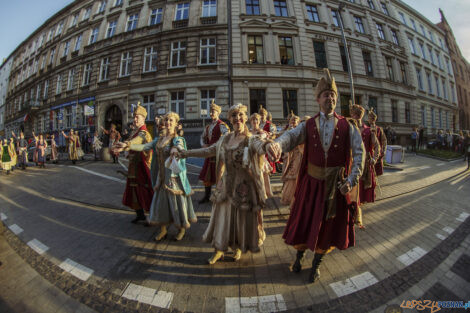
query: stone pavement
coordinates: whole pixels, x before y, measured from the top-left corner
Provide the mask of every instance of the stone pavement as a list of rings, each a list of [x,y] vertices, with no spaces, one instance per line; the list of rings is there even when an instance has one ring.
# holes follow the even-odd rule
[[[197,205],[200,194],[193,196],[199,221],[193,225],[181,242],[169,240],[159,243],[152,241],[157,229],[128,224],[133,215],[119,206],[124,185],[115,170],[118,165],[83,162],[75,168],[66,163],[61,166],[49,166],[44,170],[33,168],[0,181],[0,217],[8,229],[4,236],[13,250],[33,268],[48,283],[75,300],[99,312],[179,312],[276,312],[280,311],[303,312],[383,312],[401,304],[403,300],[470,300],[469,254],[470,232],[470,179],[462,161],[448,163],[422,157],[408,155],[401,172],[389,172],[380,178],[381,192],[376,203],[364,206],[365,231],[356,230],[356,247],[341,252],[334,251],[323,259],[321,280],[313,285],[306,283],[313,253],[308,253],[301,274],[290,273],[289,267],[296,252],[284,244],[281,238],[289,209],[278,205],[278,199],[265,213],[265,228],[268,236],[260,253],[244,255],[238,264],[230,256],[210,267],[206,262],[213,250],[199,240],[208,223],[210,205]],[[21,312],[6,291],[0,289],[0,296],[13,312]],[[198,168],[189,168],[191,184],[196,185]],[[0,276],[0,282],[16,283],[9,277]],[[177,230],[171,229],[171,238]]]

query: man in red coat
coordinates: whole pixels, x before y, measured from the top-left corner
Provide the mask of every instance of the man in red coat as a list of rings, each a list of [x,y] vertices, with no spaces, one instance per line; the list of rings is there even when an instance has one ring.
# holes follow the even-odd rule
[[[129,165],[125,191],[123,197],[122,203],[136,211],[136,217],[131,223],[136,223],[141,220],[146,220],[144,210],[149,211],[152,202],[153,192],[149,169],[151,160],[152,153],[151,151],[145,152],[129,151]],[[131,144],[145,144],[152,141],[151,135],[147,130],[145,123],[147,115],[146,109],[138,104],[134,112],[134,121],[135,131],[129,141],[126,141],[127,147]]]
[[[376,124],[377,116],[373,110],[373,108],[369,109],[368,118],[369,125],[372,131],[375,131],[376,136],[380,146],[379,153],[379,157],[375,165],[375,173],[378,177],[379,176],[383,174],[383,158],[385,155],[386,150],[387,146],[387,139],[384,130]]]
[[[335,81],[330,75],[329,71],[325,69],[326,76],[321,78],[316,87],[316,98],[320,108],[320,113],[299,125],[294,129],[287,131],[273,142],[266,145],[266,150],[273,159],[278,159],[282,152],[289,152],[300,144],[304,144],[304,152],[291,211],[283,236],[286,243],[293,246],[297,251],[296,259],[292,266],[292,271],[300,272],[302,267],[301,262],[307,248],[315,252],[309,277],[309,282],[315,282],[320,276],[319,266],[325,254],[336,248],[342,250],[355,245],[354,222],[356,204],[351,202],[348,194],[351,190],[357,184],[362,173],[364,161],[364,148],[361,136],[357,128],[343,117],[334,112],[338,95]]]
[[[260,105],[259,112],[259,113],[261,117],[260,128],[264,130],[268,134],[268,138],[274,138],[274,137],[276,133],[276,127],[269,118],[270,114],[267,110]],[[274,162],[270,160],[268,160],[269,163],[272,169],[271,173],[276,173],[276,163],[280,163],[279,162]]]
[[[221,112],[221,107],[217,105],[212,101],[210,109],[211,124],[207,125],[204,130],[201,136],[201,147],[208,147],[214,144],[218,141],[220,137],[229,131],[228,126],[218,118]],[[203,167],[200,173],[199,178],[203,183],[205,187],[205,194],[203,198],[199,201],[200,205],[202,203],[209,202],[211,193],[211,188],[216,182],[216,177],[215,166],[216,160],[215,156],[210,158],[206,158],[204,162]]]

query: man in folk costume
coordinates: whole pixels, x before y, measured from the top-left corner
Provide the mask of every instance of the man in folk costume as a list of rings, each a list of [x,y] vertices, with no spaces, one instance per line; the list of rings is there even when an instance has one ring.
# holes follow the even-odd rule
[[[380,146],[379,155],[379,157],[375,165],[375,173],[378,177],[379,176],[383,174],[383,157],[385,156],[385,152],[387,147],[387,139],[384,130],[376,124],[377,116],[375,112],[374,112],[372,107],[369,111],[368,116],[368,120],[371,131],[373,132],[375,131],[376,136]]]
[[[113,159],[113,163],[117,163],[118,162],[119,154],[117,154],[111,150],[112,146],[119,142],[121,138],[121,135],[118,130],[117,132],[116,125],[112,123],[110,127],[110,130],[106,130],[105,128],[101,126],[103,133],[109,136],[109,143],[110,153]]]
[[[320,276],[319,267],[324,255],[336,248],[342,250],[355,245],[354,220],[356,204],[350,200],[349,193],[353,187],[357,185],[362,174],[364,159],[364,148],[360,132],[356,126],[334,112],[338,95],[335,80],[330,75],[329,71],[325,69],[326,76],[321,78],[316,87],[316,97],[321,112],[293,129],[286,132],[272,143],[267,144],[266,149],[273,159],[278,159],[282,152],[289,152],[299,145],[304,143],[304,151],[300,168],[298,180],[290,215],[283,236],[286,243],[293,246],[297,251],[296,259],[292,266],[292,271],[300,272],[302,267],[301,262],[307,248],[315,252],[308,281],[315,282]]]
[[[27,155],[27,151],[28,143],[24,136],[24,132],[20,132],[20,138],[18,139],[15,134],[12,130],[12,136],[16,139],[17,143],[16,143],[18,154],[18,166],[22,166],[20,167],[25,171],[28,158]]]
[[[269,115],[268,111],[260,105],[259,112],[259,113],[261,117],[260,128],[265,131],[268,135],[268,138],[273,138],[276,133],[276,128],[274,124],[268,119],[268,115]],[[275,162],[268,160],[269,164],[270,165],[272,169],[271,173],[276,173],[276,163],[280,163],[279,162]]]
[[[365,150],[365,161],[363,173],[359,182],[359,194],[360,204],[365,203],[375,202],[375,192],[376,184],[375,165],[380,153],[380,146],[377,139],[375,131],[363,123],[362,120],[365,111],[364,108],[358,105],[353,105],[351,108],[351,115],[360,131]],[[362,218],[362,210],[360,206],[358,206],[357,218],[356,223],[363,229]]]
[[[203,133],[202,133],[200,141],[203,148],[208,147],[216,143],[222,135],[226,134],[229,130],[228,126],[218,118],[221,112],[221,107],[215,104],[213,99],[210,108],[210,115],[212,122],[206,126]],[[215,168],[216,158],[214,157],[205,159],[203,167],[200,173],[199,178],[203,183],[205,187],[205,194],[203,198],[199,201],[200,205],[202,203],[209,202],[211,193],[211,188],[216,182]]]
[[[136,223],[141,220],[146,220],[144,210],[149,211],[152,202],[153,192],[149,169],[152,155],[151,151],[144,152],[130,151],[129,154],[129,164],[125,191],[123,197],[122,203],[136,211],[136,217],[131,223]],[[147,110],[138,103],[137,107],[134,112],[134,125],[136,129],[131,138],[126,144],[145,144],[151,142],[152,140],[151,136],[146,127],[145,122],[147,115]]]

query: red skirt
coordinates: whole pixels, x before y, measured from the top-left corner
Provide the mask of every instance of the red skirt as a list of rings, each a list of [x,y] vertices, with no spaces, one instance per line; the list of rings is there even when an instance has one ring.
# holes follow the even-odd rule
[[[216,159],[217,158],[214,157],[210,158],[206,158],[199,176],[199,180],[203,181],[206,186],[214,185],[216,182],[215,167]]]
[[[145,211],[149,211],[151,206],[153,195],[153,190],[151,181],[150,176],[150,172],[148,168],[144,162],[138,162],[136,166],[135,177],[128,177],[126,183],[126,188],[123,197],[122,203],[126,206],[135,209],[135,203],[137,202],[140,209],[144,209]]]
[[[331,247],[335,247],[341,250],[346,249],[355,245],[354,218],[349,209],[344,196],[338,191],[336,202],[336,216],[326,221],[324,219],[324,192],[325,186],[324,181],[318,180],[308,175],[304,175],[298,183],[294,202],[291,209],[291,213],[283,235],[286,244],[295,245],[306,244],[309,249],[313,251],[317,248],[323,250],[327,250]]]
[[[375,171],[377,176],[379,176],[383,174],[383,158],[384,157],[380,156],[376,164],[375,165]]]
[[[375,176],[373,172],[371,173],[372,177],[372,184],[371,188],[364,188],[364,183],[362,179],[359,180],[359,191],[360,203],[370,203],[375,202],[375,196],[376,198],[375,191],[376,185],[375,180]]]

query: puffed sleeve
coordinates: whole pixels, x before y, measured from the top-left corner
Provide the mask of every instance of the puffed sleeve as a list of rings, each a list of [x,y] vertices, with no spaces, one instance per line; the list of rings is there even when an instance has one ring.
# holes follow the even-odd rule
[[[352,152],[352,165],[351,172],[347,179],[352,187],[358,184],[359,179],[362,175],[364,166],[365,158],[365,149],[363,143],[361,134],[358,128],[349,122],[350,145]]]
[[[273,140],[281,145],[282,152],[289,152],[299,145],[305,143],[306,133],[306,123],[302,121],[298,126],[294,128],[284,132],[281,136]]]

